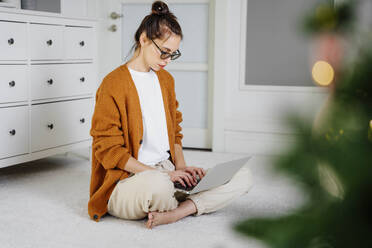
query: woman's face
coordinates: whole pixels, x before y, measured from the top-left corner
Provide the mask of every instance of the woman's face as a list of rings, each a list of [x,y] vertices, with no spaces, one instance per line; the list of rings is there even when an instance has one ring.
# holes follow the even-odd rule
[[[163,59],[160,57],[161,53],[160,49],[165,52],[172,53],[176,52],[179,48],[181,37],[172,33],[171,35],[162,39],[153,39],[154,43],[146,37],[145,33],[142,33],[141,38],[141,45],[143,49],[143,53],[144,59],[147,64],[151,68],[155,71],[157,71],[166,66],[170,62],[171,58]],[[154,41],[156,44],[155,46]]]

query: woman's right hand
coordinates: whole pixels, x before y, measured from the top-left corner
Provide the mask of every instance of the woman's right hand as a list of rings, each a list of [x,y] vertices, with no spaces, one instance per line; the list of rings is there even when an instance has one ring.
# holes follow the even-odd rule
[[[177,170],[173,171],[167,171],[168,175],[169,175],[172,182],[176,182],[177,181],[181,183],[184,187],[187,187],[184,182],[185,181],[186,181],[189,187],[196,185],[196,179],[194,179],[194,177],[188,173],[181,170]]]

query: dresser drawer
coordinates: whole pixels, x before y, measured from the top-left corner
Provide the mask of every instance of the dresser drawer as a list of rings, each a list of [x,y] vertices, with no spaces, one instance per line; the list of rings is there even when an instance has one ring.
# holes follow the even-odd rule
[[[92,94],[94,90],[96,82],[96,74],[94,71],[93,64],[50,64],[46,65],[31,65],[31,99],[34,100],[60,97],[64,97],[88,94]]]
[[[28,106],[21,106],[17,107],[0,108],[0,117],[2,121],[0,123],[0,159],[4,158],[18,155],[28,153],[29,137],[29,115]]]
[[[28,84],[26,74],[27,76],[27,65],[0,65],[0,103],[27,101],[28,97]]]
[[[32,47],[31,52],[31,60],[51,60],[51,59],[55,60],[62,59],[63,55],[63,43],[62,45],[63,39],[63,26],[52,25],[34,24],[30,24],[30,47]]]
[[[22,23],[10,22],[0,21],[0,60],[27,60],[27,40],[26,23]]]
[[[91,123],[91,119],[94,107],[93,97],[88,99],[84,99],[60,102],[44,104],[34,105],[31,108],[31,130],[32,135],[31,140],[32,152],[77,142],[89,139],[91,134],[89,134]]]
[[[64,30],[64,35],[65,55],[65,59],[93,59],[94,52],[93,51],[93,43],[95,39],[94,34],[93,28],[75,27],[70,27],[66,26]]]

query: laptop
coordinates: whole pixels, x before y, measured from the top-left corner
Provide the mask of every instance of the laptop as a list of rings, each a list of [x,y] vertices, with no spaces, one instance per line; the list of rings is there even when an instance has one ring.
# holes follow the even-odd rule
[[[187,187],[185,188],[178,182],[174,182],[175,187],[176,191],[181,192],[187,195],[192,194],[211,189],[212,188],[220,186],[230,181],[231,179],[238,171],[241,168],[247,163],[251,156],[218,164],[211,168],[207,169],[206,175],[202,179],[194,186],[189,187],[185,181]]]

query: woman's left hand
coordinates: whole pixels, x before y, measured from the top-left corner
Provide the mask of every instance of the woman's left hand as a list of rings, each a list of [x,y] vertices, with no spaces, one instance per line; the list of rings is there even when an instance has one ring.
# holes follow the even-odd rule
[[[206,172],[203,168],[200,168],[192,166],[187,166],[186,168],[182,169],[184,171],[190,173],[194,178],[196,182],[196,174],[198,174],[200,179],[201,179],[205,176]]]

